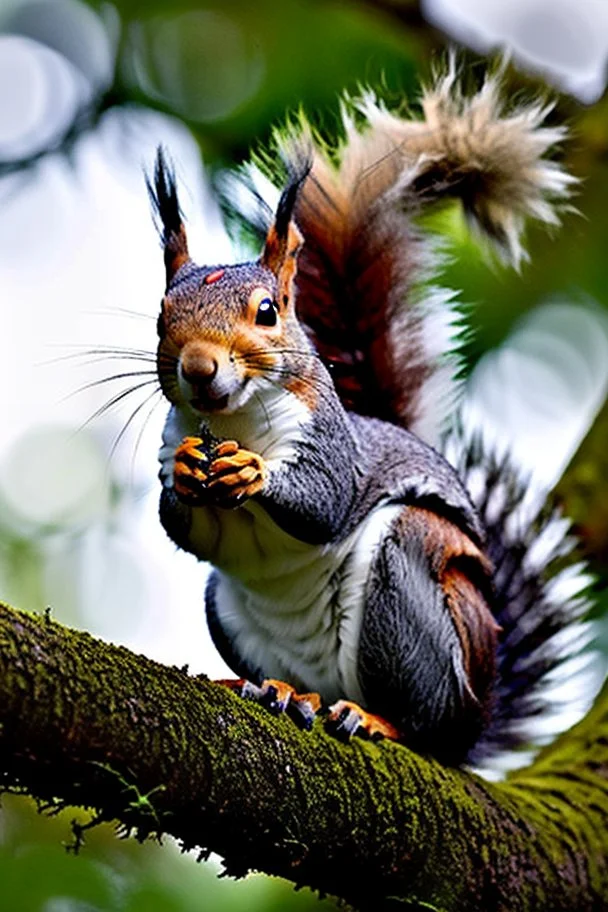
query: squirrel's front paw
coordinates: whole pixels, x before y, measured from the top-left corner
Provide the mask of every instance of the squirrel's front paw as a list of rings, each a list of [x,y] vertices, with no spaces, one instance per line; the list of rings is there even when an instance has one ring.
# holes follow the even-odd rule
[[[205,452],[203,438],[195,437],[185,437],[175,451],[174,458],[173,485],[176,493],[182,502],[195,506],[201,504],[207,499],[206,495],[208,475],[209,457]]]
[[[229,508],[238,506],[244,499],[249,498],[261,491],[267,477],[267,469],[263,458],[254,452],[241,448],[237,442],[228,440],[217,444],[212,451],[210,464],[207,470],[207,489],[210,501],[217,505]]]

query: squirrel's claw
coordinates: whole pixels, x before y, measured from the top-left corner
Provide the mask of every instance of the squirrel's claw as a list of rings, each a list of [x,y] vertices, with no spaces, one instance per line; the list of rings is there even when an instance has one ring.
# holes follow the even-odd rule
[[[311,730],[315,719],[322,707],[321,696],[317,693],[298,694],[294,688],[285,682],[274,679],[266,679],[257,685],[245,679],[223,679],[217,682],[228,687],[243,698],[258,703],[274,715],[287,714],[301,728],[307,731]],[[401,734],[393,725],[381,717],[367,712],[352,701],[340,700],[331,706],[325,723],[327,731],[337,739],[347,742],[354,736],[376,741],[385,737],[394,740],[401,740]]]
[[[327,730],[340,740],[347,741],[354,735],[371,740],[379,740],[385,737],[394,740],[400,740],[400,732],[390,723],[381,717],[367,712],[352,701],[340,700],[331,706],[326,724]]]
[[[321,707],[321,697],[316,693],[298,694],[292,686],[282,681],[274,679],[265,679],[260,686],[244,679],[224,680],[220,681],[245,699],[252,700],[263,706],[274,715],[285,713],[301,728],[311,730],[315,718]]]
[[[238,442],[234,440],[223,440],[213,448],[214,457],[229,456],[234,456],[240,449]]]
[[[311,730],[315,719],[321,708],[322,702],[319,694],[314,692],[303,694],[297,694],[294,692],[291,697],[287,710],[290,717],[299,727],[307,731]]]
[[[240,695],[245,699],[252,700],[261,704],[270,712],[274,715],[279,715],[286,711],[288,705],[292,695],[293,689],[287,684],[277,680],[269,679],[264,681],[258,686],[248,681],[245,682]]]

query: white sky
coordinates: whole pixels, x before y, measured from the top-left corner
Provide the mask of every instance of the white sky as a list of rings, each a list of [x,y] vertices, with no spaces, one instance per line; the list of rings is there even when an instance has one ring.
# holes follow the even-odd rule
[[[484,53],[508,47],[520,64],[543,75],[562,89],[575,95],[584,102],[591,103],[600,97],[606,84],[606,70],[608,62],[608,2],[604,0],[422,0],[422,9],[427,19],[464,44]]]

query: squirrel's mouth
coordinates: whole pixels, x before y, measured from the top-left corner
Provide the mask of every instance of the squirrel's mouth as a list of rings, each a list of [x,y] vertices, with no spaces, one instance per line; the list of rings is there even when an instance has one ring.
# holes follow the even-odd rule
[[[219,397],[215,397],[208,395],[200,395],[190,400],[190,405],[197,411],[204,413],[220,412],[227,408],[230,396],[227,394]]]

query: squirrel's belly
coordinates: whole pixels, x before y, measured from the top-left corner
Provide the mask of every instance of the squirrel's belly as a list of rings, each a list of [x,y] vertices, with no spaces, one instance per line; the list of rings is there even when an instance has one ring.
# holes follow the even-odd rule
[[[328,703],[343,697],[363,703],[357,672],[357,656],[369,569],[380,542],[403,507],[399,505],[384,505],[375,510],[348,539],[338,545],[326,547],[308,547],[305,560],[303,554],[295,555],[293,566],[285,554],[280,554],[280,539],[284,534],[275,527],[275,561],[267,560],[258,580],[245,580],[225,571],[219,571],[214,605],[217,618],[235,652],[251,667],[260,668],[264,676],[286,680],[301,691],[317,690]],[[271,572],[274,564],[278,572]]]

